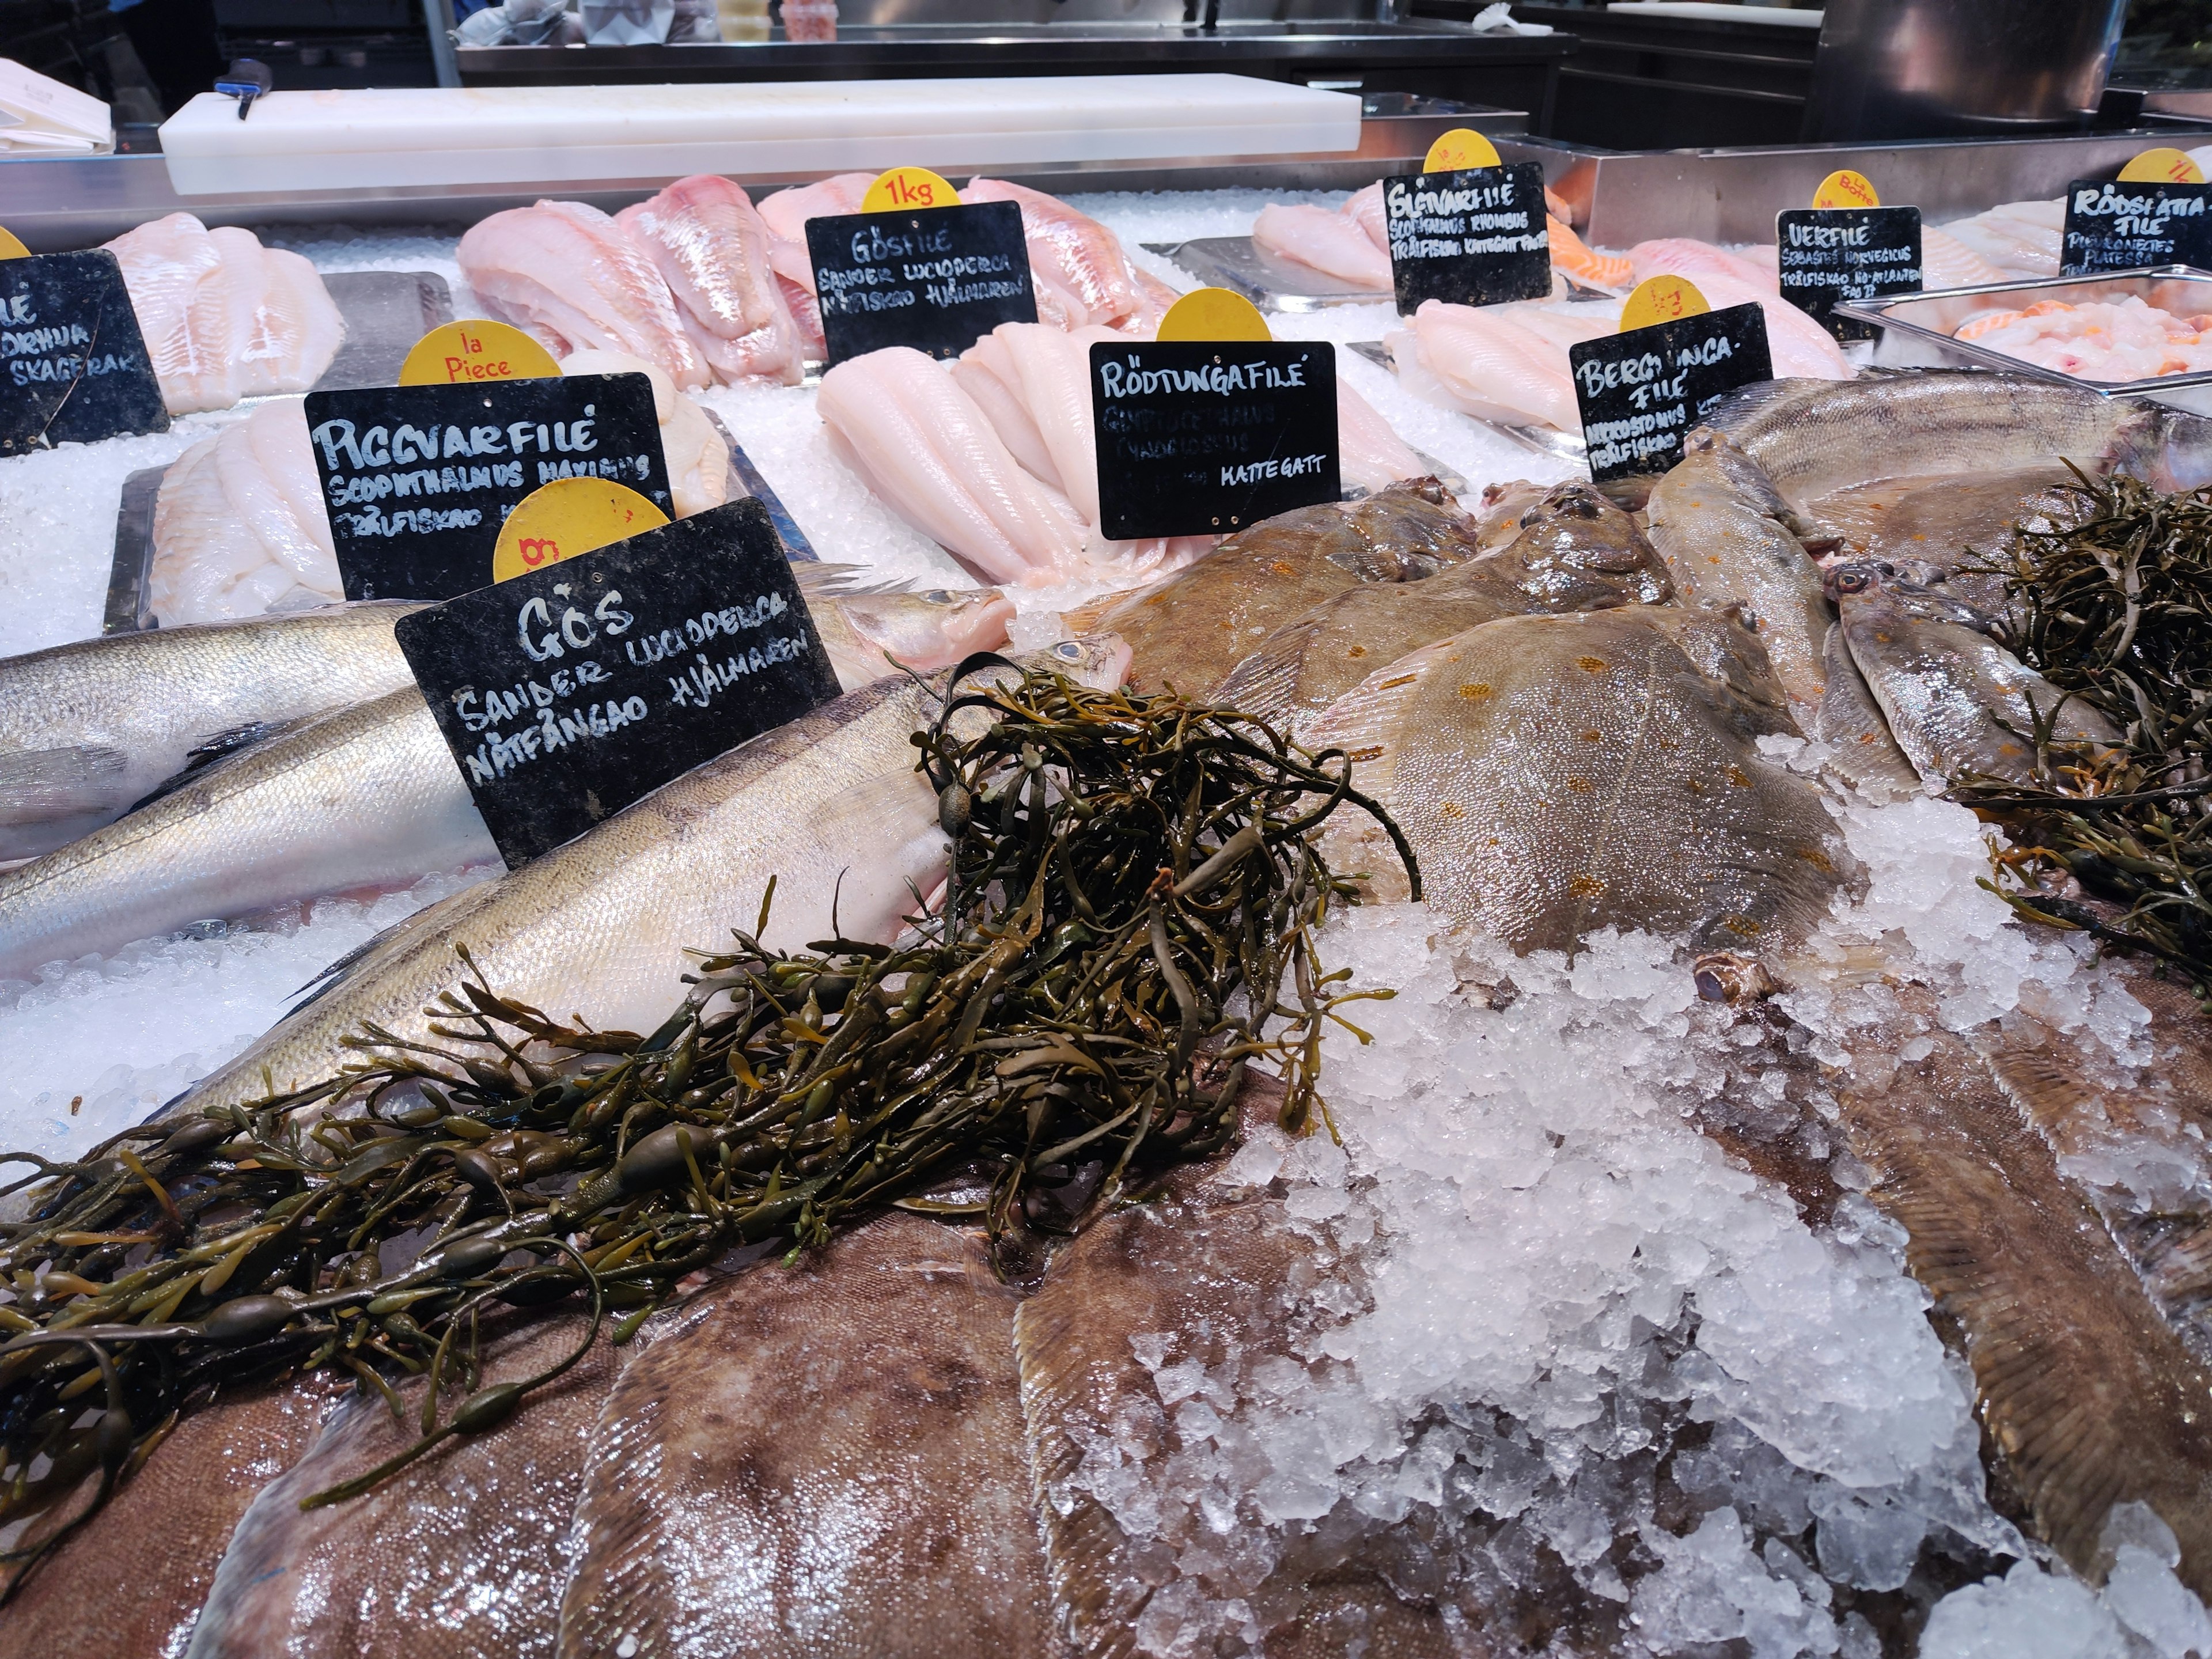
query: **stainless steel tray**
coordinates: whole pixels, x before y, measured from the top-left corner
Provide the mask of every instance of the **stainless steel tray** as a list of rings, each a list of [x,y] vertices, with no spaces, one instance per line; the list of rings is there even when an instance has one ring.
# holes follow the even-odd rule
[[[410,349],[427,331],[454,320],[450,287],[441,275],[420,271],[333,272],[324,277],[325,285],[346,321],[346,337],[336,357],[313,389],[317,391],[349,390],[393,384]]]
[[[2090,380],[2026,362],[1977,343],[1954,338],[1952,331],[1978,313],[1995,308],[2022,308],[2040,301],[2113,302],[2133,295],[2154,307],[2184,317],[2212,312],[2212,271],[2176,264],[2081,276],[2029,280],[1840,303],[1836,311],[1881,330],[1872,359],[1878,368],[1963,367],[2003,370],[2075,386],[2102,397],[2138,397],[2195,412],[2212,414],[2212,370],[2119,382]]]
[[[1481,419],[1459,411],[1453,411],[1534,453],[1577,465],[1587,465],[1587,447],[1581,434],[1566,433],[1545,426],[1516,424]],[[1367,360],[1395,373],[1395,364],[1387,345],[1382,342],[1352,342],[1348,349]]]
[[[1394,300],[1395,290],[1364,289],[1305,264],[1279,259],[1245,235],[1196,239],[1176,244],[1143,243],[1146,250],[1168,258],[1202,283],[1230,289],[1252,301],[1261,309],[1285,313],[1307,313],[1344,305],[1388,303]]]

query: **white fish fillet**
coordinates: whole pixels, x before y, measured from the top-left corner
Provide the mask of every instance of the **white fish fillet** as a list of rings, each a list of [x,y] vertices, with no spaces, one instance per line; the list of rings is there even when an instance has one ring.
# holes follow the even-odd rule
[[[729,454],[727,446],[703,409],[687,394],[680,392],[659,366],[626,354],[593,349],[573,353],[560,364],[563,374],[608,374],[642,372],[653,385],[655,408],[677,519],[688,517],[728,501]]]
[[[1356,222],[1377,250],[1388,257],[1389,238],[1382,184],[1379,180],[1355,192],[1338,210]]]
[[[1930,290],[2005,282],[2008,273],[1955,236],[1937,227],[1927,226],[1923,230],[1923,287]]]
[[[1775,270],[1711,244],[1688,238],[1665,238],[1638,243],[1627,252],[1638,283],[1657,274],[1671,274],[1686,278],[1702,289],[1708,277],[1722,278],[1779,297],[1778,276]]]
[[[1306,204],[1269,204],[1255,216],[1251,234],[1253,241],[1267,252],[1381,293],[1393,288],[1392,265],[1386,250],[1378,248],[1358,221],[1346,213]]]
[[[585,348],[618,351],[658,364],[682,389],[704,386],[710,377],[706,364],[683,324],[666,283],[635,240],[614,219],[584,204],[544,199],[532,206],[495,213],[469,229],[455,254],[465,276],[481,300],[540,337],[558,357]]]
[[[1040,480],[1065,493],[1066,489],[1037,425],[1024,399],[1020,378],[1002,328],[981,337],[951,366],[955,381],[973,398],[1019,464]]]
[[[1084,522],[1064,496],[1030,474],[1016,461],[983,411],[940,364],[911,348],[896,347],[850,359],[824,374],[817,405],[837,453],[899,516],[990,580],[1037,586],[1073,580],[1084,574]]]
[[[1340,474],[1342,483],[1373,492],[1398,479],[1420,477],[1429,470],[1416,454],[1401,440],[1385,418],[1354,391],[1340,370],[1337,385]]]
[[[1409,328],[1394,331],[1389,339],[1402,380],[1417,392],[1480,418],[1515,423],[1540,423],[1568,431],[1578,429],[1579,416],[1564,350],[1530,332],[1481,309],[1431,301],[1419,307]]]
[[[313,265],[298,253],[264,248],[250,230],[224,227],[210,232],[190,215],[179,213],[138,228],[106,246],[117,255],[169,413],[228,408],[245,397],[307,390],[326,372],[344,338],[344,321]]]
[[[166,474],[155,501],[150,592],[152,611],[165,626],[258,616],[273,608],[331,603],[342,598],[342,583],[301,404],[289,399],[261,404],[245,419],[187,450]]]
[[[805,221],[815,216],[837,216],[858,213],[865,193],[877,175],[866,173],[847,173],[810,185],[777,191],[763,197],[757,206],[762,218],[776,238],[805,251]]]

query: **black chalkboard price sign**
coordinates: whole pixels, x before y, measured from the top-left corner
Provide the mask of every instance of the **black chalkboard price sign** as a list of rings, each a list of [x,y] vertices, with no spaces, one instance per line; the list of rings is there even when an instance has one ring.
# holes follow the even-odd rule
[[[692,768],[837,696],[837,682],[764,507],[748,497],[401,618],[395,636],[509,868],[540,855]]]
[[[1683,439],[1716,401],[1736,386],[1772,378],[1764,312],[1755,302],[1698,314],[1574,345],[1568,349],[1591,473],[1595,482],[1666,471],[1683,458]]]
[[[448,599],[490,583],[494,548],[506,516],[526,495],[558,477],[607,477],[636,490],[672,517],[671,489],[648,378],[634,373],[349,390],[307,394],[306,416],[347,599]]]
[[[1226,533],[1292,508],[1339,499],[1340,483],[1334,346],[1326,342],[1173,341],[1093,343],[1090,361],[1103,533],[1110,539]]]
[[[16,454],[63,442],[92,442],[122,434],[166,431],[170,422],[115,255],[97,251],[0,259],[0,455]]]
[[[956,356],[1003,322],[1036,322],[1037,315],[1019,206],[1008,201],[814,218],[805,227],[816,278],[829,363],[901,344],[940,358]]]
[[[1919,290],[1922,287],[1922,216],[1916,206],[1869,206],[1784,210],[1777,215],[1778,276],[1782,295],[1844,339],[1874,337],[1873,327],[1832,314],[1836,302]]]
[[[1479,306],[1544,296],[1551,292],[1552,273],[1542,168],[1535,163],[1389,177],[1383,181],[1382,197],[1398,311],[1409,315],[1427,300]]]
[[[2061,257],[2061,274],[2072,276],[2174,263],[2212,268],[2212,184],[2076,180],[2068,186]]]

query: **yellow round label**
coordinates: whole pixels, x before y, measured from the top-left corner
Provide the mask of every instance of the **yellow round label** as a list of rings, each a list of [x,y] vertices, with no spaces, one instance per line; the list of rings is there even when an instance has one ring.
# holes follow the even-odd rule
[[[1879,196],[1871,182],[1863,173],[1845,169],[1831,173],[1816,189],[1810,205],[1815,209],[1876,207],[1881,205]]]
[[[557,377],[561,372],[556,361],[541,343],[514,326],[487,319],[471,319],[445,325],[428,331],[410,349],[397,380],[399,386],[465,384],[498,380]]]
[[[669,524],[669,517],[642,494],[607,479],[577,477],[554,480],[526,495],[510,513],[501,531],[494,551],[492,580],[502,581]]]
[[[2197,184],[2206,182],[2202,167],[2188,155],[2175,148],[2161,147],[2144,151],[2128,162],[2117,175],[2119,181]]]
[[[939,174],[924,168],[904,166],[884,172],[873,181],[863,197],[860,211],[872,213],[958,205],[959,198],[952,185]]]
[[[1228,289],[1204,288],[1189,292],[1173,303],[1163,317],[1156,337],[1161,341],[1268,341],[1273,337],[1262,315],[1249,300]]]
[[[1646,279],[1633,290],[1623,306],[1620,332],[1667,323],[1710,312],[1711,307],[1700,291],[1685,278],[1663,273]]]
[[[1472,129],[1458,128],[1447,131],[1434,142],[1426,155],[1423,169],[1425,173],[1450,172],[1500,166],[1502,158],[1492,143]]]
[[[3,227],[0,227],[0,259],[10,259],[19,258],[29,257],[29,250],[21,240]]]

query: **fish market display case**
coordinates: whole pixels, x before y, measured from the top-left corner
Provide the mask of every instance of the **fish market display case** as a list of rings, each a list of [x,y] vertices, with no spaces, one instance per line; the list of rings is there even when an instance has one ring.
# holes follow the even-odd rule
[[[0,219],[35,252],[88,246],[169,212],[189,211],[210,226],[337,222],[365,225],[471,220],[553,193],[611,210],[642,199],[684,171],[727,170],[750,187],[808,182],[857,165],[866,140],[856,140],[852,159],[836,157],[818,166],[744,167],[704,158],[653,174],[641,161],[558,177],[515,176],[439,183],[420,181],[403,159],[386,169],[384,182],[278,188],[224,186],[219,165],[210,177],[176,177],[174,154],[120,155],[74,159],[0,159]],[[946,155],[917,131],[909,159],[946,170],[982,167],[1045,190],[1208,189],[1235,186],[1300,189],[1354,189],[1389,173],[1416,171],[1433,140],[1455,126],[1473,126],[1509,141],[1528,127],[1525,112],[1386,92],[1340,100],[1346,115],[1322,134],[1331,147],[1272,154],[1163,154],[1156,144],[1141,155],[1115,155],[1110,139],[1093,143],[1090,158]],[[227,110],[227,100],[210,100],[218,117]],[[1310,96],[1304,88],[1286,91],[1294,100]]]
[[[1139,0],[1112,5],[1072,0],[994,5],[984,0],[844,0],[833,41],[791,41],[778,26],[767,40],[633,46],[548,46],[459,48],[455,58],[463,85],[624,84],[726,80],[770,82],[884,77],[1136,74],[1212,70],[1370,92],[1413,93],[1528,111],[1531,131],[1547,131],[1560,65],[1577,47],[1572,34],[1473,33],[1467,26],[1434,18],[1400,18],[1356,0],[1304,0],[1279,6],[1257,0]]]

